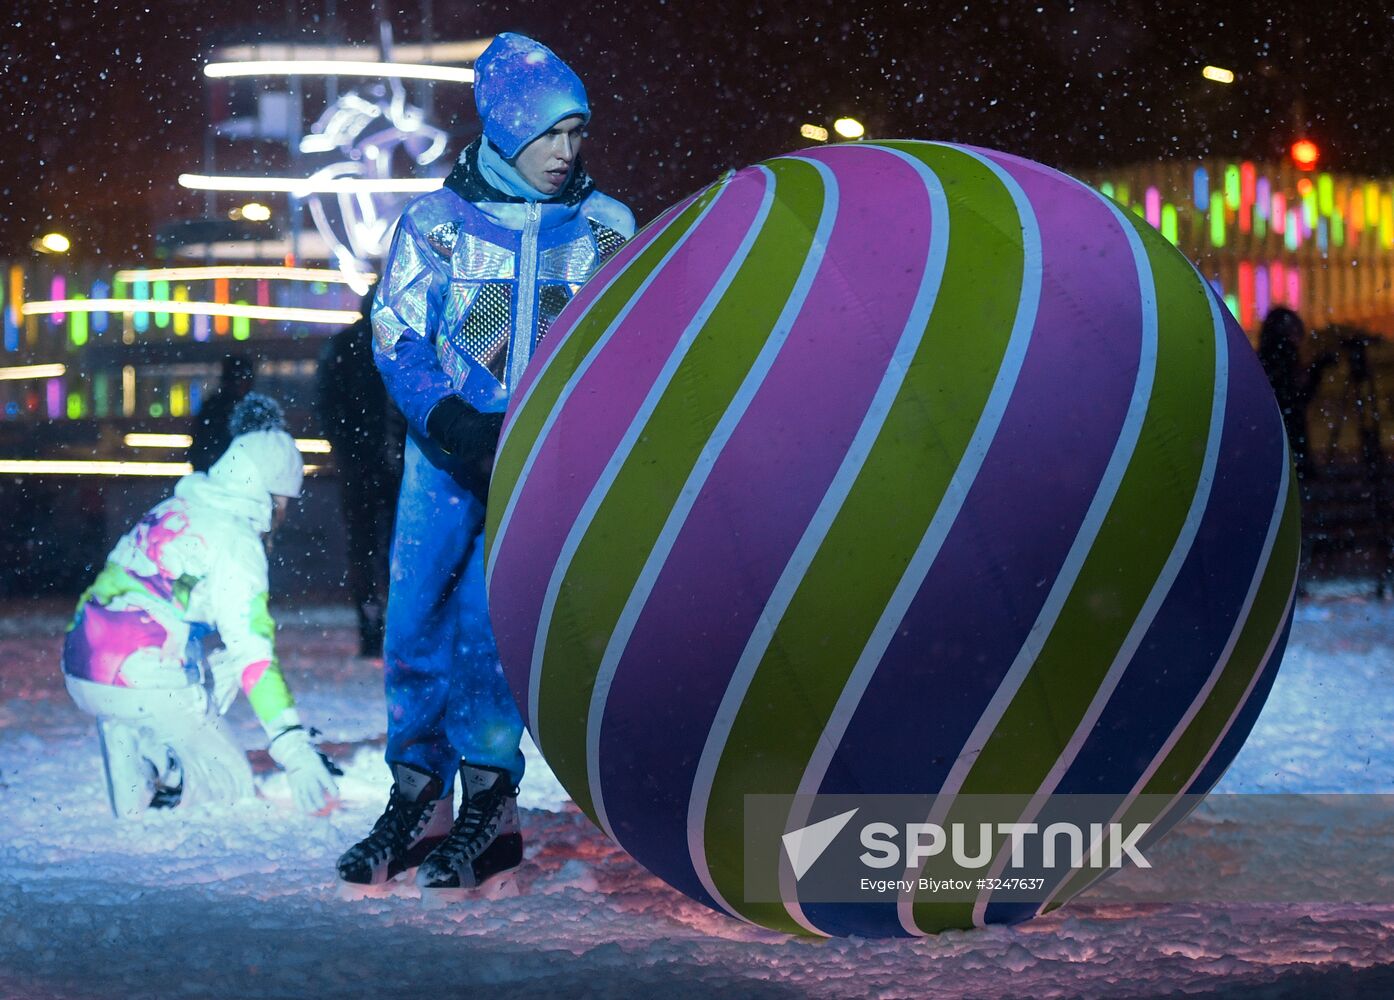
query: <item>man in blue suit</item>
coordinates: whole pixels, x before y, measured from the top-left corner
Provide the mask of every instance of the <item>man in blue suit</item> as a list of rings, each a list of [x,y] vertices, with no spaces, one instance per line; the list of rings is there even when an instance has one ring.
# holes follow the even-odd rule
[[[372,885],[418,865],[417,882],[426,889],[468,889],[520,863],[522,852],[515,799],[523,771],[522,722],[501,670],[485,603],[483,527],[489,477],[506,404],[539,342],[574,291],[634,232],[634,217],[624,205],[596,190],[578,155],[590,108],[581,79],[548,48],[522,35],[499,34],[476,63],[476,100],[484,134],[464,150],[443,188],[411,201],[398,225],[373,308],[375,360],[409,428],[395,534],[384,654],[388,716],[386,759],[395,779],[386,809],[367,837],[342,855],[337,869],[343,881]],[[462,796],[458,814],[453,807],[453,784],[458,769]]]

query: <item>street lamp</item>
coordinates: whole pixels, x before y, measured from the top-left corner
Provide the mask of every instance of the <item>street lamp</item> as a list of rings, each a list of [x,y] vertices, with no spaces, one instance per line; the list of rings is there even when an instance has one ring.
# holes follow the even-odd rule
[[[865,128],[856,118],[844,117],[836,120],[833,124],[834,131],[842,138],[850,140],[862,138],[865,134]]]
[[[232,210],[229,214],[233,220],[243,220],[255,222],[261,222],[268,221],[271,217],[271,209],[267,206],[258,202],[250,202]]]
[[[68,237],[59,233],[53,232],[44,235],[31,243],[31,247],[38,252],[48,254],[62,254],[68,252],[71,247],[71,243]]]
[[[1202,74],[1205,79],[1222,84],[1230,84],[1234,82],[1235,76],[1234,72],[1228,69],[1211,65],[1207,65],[1202,70]]]

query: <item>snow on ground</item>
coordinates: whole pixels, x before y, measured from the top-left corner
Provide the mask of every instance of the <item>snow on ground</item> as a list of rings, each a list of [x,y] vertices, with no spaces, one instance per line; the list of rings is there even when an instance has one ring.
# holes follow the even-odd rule
[[[802,940],[750,928],[691,903],[643,871],[577,814],[534,753],[523,797],[528,858],[513,892],[428,908],[407,884],[366,898],[343,899],[334,881],[334,860],[376,819],[390,782],[381,757],[383,710],[380,666],[353,656],[351,617],[336,609],[281,614],[281,653],[304,716],[343,750],[345,807],[324,819],[294,813],[279,774],[261,775],[262,798],[230,808],[188,808],[118,825],[107,813],[93,725],[68,702],[56,664],[66,608],[0,607],[0,997],[586,997],[949,997],[1394,996],[1394,905],[1127,904],[1091,892],[1029,926],[949,933],[924,941]],[[1226,792],[1394,792],[1394,607],[1329,590],[1300,606],[1286,663],[1256,731],[1221,786]],[[1315,864],[1330,869],[1367,860],[1338,838]],[[232,715],[249,748],[258,746],[259,729],[243,703]],[[1206,837],[1225,838],[1224,823]]]

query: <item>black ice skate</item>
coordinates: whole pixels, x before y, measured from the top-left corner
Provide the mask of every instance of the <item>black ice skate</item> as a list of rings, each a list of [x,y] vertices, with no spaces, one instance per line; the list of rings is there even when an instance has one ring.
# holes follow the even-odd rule
[[[461,763],[460,772],[463,799],[458,817],[444,841],[419,867],[416,882],[423,890],[440,891],[474,889],[490,879],[519,865],[522,859],[522,842],[516,800],[518,790],[507,770]]]
[[[405,871],[418,865],[444,841],[450,829],[452,798],[440,798],[443,784],[432,775],[405,764],[395,764],[392,769],[395,780],[386,809],[367,837],[346,851],[337,862],[340,880],[357,885],[376,885],[390,880]]]

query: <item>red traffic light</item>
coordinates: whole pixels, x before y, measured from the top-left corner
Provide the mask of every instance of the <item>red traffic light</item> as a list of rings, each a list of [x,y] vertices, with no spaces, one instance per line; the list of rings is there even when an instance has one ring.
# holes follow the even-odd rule
[[[1316,144],[1306,138],[1295,141],[1290,148],[1290,155],[1295,165],[1301,170],[1307,171],[1314,170],[1320,156],[1320,151]]]

